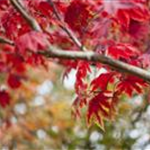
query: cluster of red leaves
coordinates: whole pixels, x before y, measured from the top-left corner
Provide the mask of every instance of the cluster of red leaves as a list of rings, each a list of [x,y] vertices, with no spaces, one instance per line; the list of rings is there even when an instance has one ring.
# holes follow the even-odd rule
[[[0,44],[0,73],[4,73],[6,75],[5,79],[7,84],[6,89],[0,89],[0,105],[5,108],[10,102],[9,90],[15,90],[20,87],[26,76],[26,65],[34,66],[41,65],[45,66],[48,60],[47,60],[37,52],[47,49],[48,42],[65,50],[70,51],[80,50],[67,34],[62,29],[63,24],[70,29],[81,42],[84,45],[88,48],[99,53],[106,55],[115,59],[141,67],[146,68],[150,66],[149,55],[149,39],[148,39],[150,31],[150,12],[149,3],[145,0],[117,0],[113,1],[103,0],[73,0],[67,1],[51,0],[55,8],[46,0],[25,0],[21,2],[31,15],[33,17],[37,20],[43,31],[39,32],[33,30],[28,23],[16,9],[11,4],[9,0],[0,0],[0,36],[7,38],[13,41],[15,45]],[[66,67],[66,74],[72,69],[77,69],[75,86],[77,97],[74,103],[74,113],[79,116],[80,112],[79,109],[86,105],[88,106],[87,113],[87,121],[90,126],[92,120],[97,123],[103,128],[103,121],[112,119],[116,111],[116,106],[120,97],[124,93],[130,97],[135,93],[142,93],[143,89],[147,84],[140,78],[123,73],[113,72],[112,69],[101,64],[94,64],[91,62],[67,60],[60,60],[58,61]],[[98,70],[103,67],[108,72],[99,75],[92,80],[88,77],[92,72],[91,66],[93,66]],[[56,16],[55,11],[59,12]]]
[[[75,31],[77,31],[82,34],[84,32],[90,21],[90,20],[93,16],[91,8],[92,7],[85,2],[79,1],[81,0],[75,0],[77,1],[72,1],[67,9],[65,16],[65,20],[66,24],[67,22],[71,29],[73,29]]]

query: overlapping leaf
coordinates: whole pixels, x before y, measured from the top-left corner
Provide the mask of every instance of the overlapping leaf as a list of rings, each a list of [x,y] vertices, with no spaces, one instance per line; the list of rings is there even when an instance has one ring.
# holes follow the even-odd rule
[[[26,52],[28,50],[32,52],[37,52],[38,50],[42,50],[46,48],[48,43],[47,42],[47,38],[46,34],[34,31],[30,32],[29,32],[21,36],[16,39],[15,44],[20,53],[22,53],[22,54]]]
[[[76,81],[75,85],[76,91],[78,94],[84,92],[85,89],[86,91],[87,85],[84,81],[84,79],[87,75],[88,72],[90,72],[90,67],[88,62],[83,61],[79,61],[78,64],[78,66],[76,76]]]
[[[147,85],[147,84],[144,80],[139,78],[135,76],[129,75],[130,76],[126,76],[124,79],[123,78],[117,86],[117,89],[119,93],[125,93],[129,96],[131,97],[133,93],[133,92],[140,93],[138,94],[142,93],[143,89],[143,87],[146,87]]]
[[[101,91],[105,91],[109,82],[112,78],[115,73],[113,72],[108,72],[110,73],[105,73],[101,74],[91,82],[92,90],[93,91],[97,89],[100,89]]]
[[[87,27],[89,21],[92,17],[92,14],[90,9],[90,5],[88,5],[88,3],[83,2],[79,0],[75,0],[73,1],[72,1],[67,9],[66,13],[65,14],[65,22],[68,23],[68,24],[70,27],[72,29],[79,32],[79,33],[83,33],[84,32],[86,27]]]
[[[129,44],[119,43],[120,44],[113,45],[109,47],[107,51],[109,53],[107,54],[117,59],[121,59],[128,60],[131,58],[137,57],[140,53],[139,52],[136,48]]]
[[[88,125],[91,125],[91,122],[95,122],[96,123],[103,129],[104,129],[104,120],[106,119],[110,119],[112,114],[110,113],[111,111],[110,112],[111,108],[111,99],[112,97],[107,95],[107,93],[100,92],[100,93],[90,100],[89,103],[87,113],[87,121]]]

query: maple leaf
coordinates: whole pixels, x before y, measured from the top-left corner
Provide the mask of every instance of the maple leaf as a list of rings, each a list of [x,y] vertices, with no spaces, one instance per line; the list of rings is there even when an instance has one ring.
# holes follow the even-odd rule
[[[36,51],[44,49],[46,48],[48,44],[47,42],[47,38],[46,34],[34,31],[30,31],[32,32],[29,32],[21,36],[16,39],[15,43],[17,50],[19,50],[20,53],[23,54],[27,51],[25,50],[29,50],[33,52],[38,52]]]
[[[10,97],[8,92],[5,90],[1,90],[0,93],[0,103],[1,107],[5,108],[8,104],[9,106],[10,101]]]
[[[132,19],[136,21],[143,22],[148,21],[150,18],[149,14],[150,15],[148,8],[147,10],[147,6],[146,8],[145,5],[140,6],[142,7],[136,7],[132,9],[129,10],[129,13]]]
[[[73,102],[72,107],[72,113],[75,118],[79,117],[80,118],[81,117],[80,110],[82,108],[84,108],[82,107],[87,105],[87,98],[86,97],[82,97],[82,98],[78,96],[77,96]]]
[[[130,22],[128,30],[128,32],[133,38],[138,39],[136,38],[140,39],[144,38],[148,36],[149,30],[148,22],[143,22],[145,23],[141,22],[135,21],[132,19]]]
[[[7,66],[9,66],[14,69],[17,73],[23,73],[27,70],[26,69],[25,63],[23,57],[17,54],[6,54],[6,62]]]
[[[144,22],[148,21],[150,17],[149,16],[149,12],[147,8],[145,7],[143,6],[145,5],[142,5],[135,7],[131,9],[126,10],[122,9],[118,10],[116,18],[117,18],[117,22],[119,22],[119,23],[122,27],[123,29],[128,30],[129,28],[129,27],[131,20],[133,20],[139,22]]]
[[[110,19],[106,18],[102,19],[100,18],[98,22],[97,20],[99,19],[96,19],[95,23],[93,20],[92,24],[92,28],[90,32],[92,32],[89,34],[93,37],[92,38],[97,40],[98,39],[102,37],[107,37],[109,29],[110,29],[111,21]]]
[[[84,61],[80,61],[79,60],[78,65],[76,76],[76,80],[75,87],[76,91],[78,94],[83,92],[87,87],[87,84],[83,81],[87,74],[87,73],[91,71],[90,68],[89,63]]]
[[[139,54],[139,52],[136,48],[129,44],[124,43],[120,43],[115,45],[110,46],[107,50],[108,55],[112,56],[117,59],[123,59],[127,60],[138,56]]]
[[[89,126],[91,125],[91,121],[93,121],[97,124],[104,130],[104,120],[106,119],[110,119],[111,117],[110,111],[111,105],[111,99],[112,97],[106,95],[106,93],[102,92],[100,92],[100,93],[90,100],[88,105],[87,116],[87,122]]]
[[[44,56],[37,54],[33,53],[27,56],[29,57],[26,58],[26,62],[32,66],[37,66],[41,65],[45,67],[46,69],[47,67],[47,63],[45,59],[45,57],[42,57]]]
[[[123,93],[123,92],[127,94],[127,95],[131,97],[133,93],[133,92],[140,93],[138,94],[142,93],[143,89],[143,87],[147,87],[147,83],[142,79],[135,76],[129,75],[127,76],[123,79],[121,80],[117,86],[117,89],[118,93]]]
[[[5,32],[6,32],[6,36],[13,40],[26,33],[27,32],[31,31],[31,29],[27,22],[24,19],[24,18],[11,7],[10,8],[8,7],[4,13],[3,12],[1,18],[0,23],[2,27],[3,27]]]
[[[46,2],[42,1],[43,2],[40,2],[38,6],[38,10],[42,12],[45,16],[51,16],[51,15],[53,11],[51,6]]]
[[[79,0],[75,0],[71,2],[67,9],[65,14],[65,18],[64,20],[70,27],[72,29],[79,32],[79,33],[83,33],[88,24],[89,21],[93,16],[91,12],[93,10],[89,10],[91,9],[89,5],[88,4],[88,3],[83,2]]]
[[[92,90],[93,91],[99,88],[100,88],[101,91],[105,91],[109,82],[112,78],[114,74],[114,72],[108,72],[110,73],[105,73],[101,74],[91,82]]]

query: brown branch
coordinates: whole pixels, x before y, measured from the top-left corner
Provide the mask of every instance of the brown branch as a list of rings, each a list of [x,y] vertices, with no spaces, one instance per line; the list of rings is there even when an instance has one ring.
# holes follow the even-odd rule
[[[69,31],[69,29],[62,20],[60,16],[56,7],[52,1],[53,0],[47,0],[53,9],[53,11],[56,17],[62,24],[60,26],[67,34],[78,47],[80,50],[87,51],[86,47],[84,47],[80,41],[78,39],[72,32],[70,29]]]
[[[42,30],[37,21],[32,17],[30,16],[32,15],[29,15],[25,8],[21,5],[21,1],[19,0],[10,0],[10,1],[14,7],[24,18],[29,24],[32,28],[34,30],[38,31],[42,31]]]
[[[59,50],[51,46],[49,46],[49,49],[44,51],[45,50],[43,50],[39,52],[38,53],[46,57],[51,58],[71,59],[74,60],[84,60],[88,61],[97,62],[104,64],[105,64],[116,70],[119,70],[120,72],[124,71],[123,72],[131,74],[139,77],[145,80],[146,81],[150,82],[150,72],[135,66],[133,66],[124,62],[117,60],[114,59],[107,56],[101,55],[103,54],[99,54],[92,52],[83,52],[62,50],[59,49]],[[6,44],[14,45],[14,42],[9,40],[9,43]],[[7,39],[2,39],[4,38],[0,37],[1,41],[5,41],[3,42],[6,43],[5,40],[7,41]]]
[[[147,71],[137,67],[131,65],[120,61],[112,59],[112,58],[99,54],[92,52],[78,52],[61,50],[55,49],[51,46],[49,44],[49,47],[47,51],[38,52],[41,54],[47,57],[55,58],[53,57],[64,59],[71,59],[75,60],[77,59],[91,61],[96,62],[100,62],[100,63],[108,65],[116,70],[123,71],[130,74],[137,76],[149,82],[150,82],[150,72]],[[36,20],[29,15],[20,3],[20,0],[10,0],[14,6],[23,16],[29,23],[34,30],[42,31]],[[58,15],[57,17],[59,17]]]
[[[10,0],[15,9],[18,10],[18,11],[24,18],[29,24],[32,28],[34,30],[38,31],[42,31],[41,27],[40,26],[36,20],[31,16],[23,6],[20,0]],[[72,40],[80,49],[85,51],[86,49],[77,38],[65,25],[63,22],[64,25],[60,25],[60,26],[68,35]],[[55,6],[51,0],[49,0],[49,2],[53,9],[54,13],[55,14],[57,19],[62,22],[62,21],[57,10]]]
[[[90,61],[94,62],[98,62],[104,64],[105,64],[116,70],[120,70],[118,71],[123,72],[131,74],[139,77],[143,79],[148,82],[150,82],[150,72],[147,71],[138,67],[134,66],[118,60],[116,60],[107,56],[101,55],[103,54],[99,54],[92,52],[86,52],[68,51],[55,49],[51,47],[48,51],[39,52],[43,55],[47,57],[51,57],[54,58],[54,57],[63,59],[82,60]]]
[[[14,45],[13,41],[10,40],[3,37],[0,37],[0,43],[9,44],[10,45]]]

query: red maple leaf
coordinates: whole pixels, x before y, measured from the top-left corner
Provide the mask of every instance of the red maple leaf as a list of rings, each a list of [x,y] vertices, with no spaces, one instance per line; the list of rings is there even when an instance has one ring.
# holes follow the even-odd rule
[[[51,16],[51,15],[53,11],[52,7],[50,6],[51,5],[46,2],[43,1],[39,3],[38,7],[38,11],[40,11],[46,16]]]
[[[38,50],[42,50],[46,48],[48,44],[47,42],[47,38],[46,34],[34,31],[30,31],[32,32],[29,32],[21,36],[16,39],[15,43],[17,50],[19,50],[20,53],[23,54],[27,51],[25,50],[30,50],[32,52],[37,52]]]
[[[88,6],[88,3],[80,1],[81,0],[75,0],[71,2],[66,11],[65,16],[65,20],[66,24],[67,22],[71,29],[72,29],[79,32],[79,33],[83,33],[83,30],[84,32],[86,27],[87,27],[89,20],[93,17],[90,9],[91,9],[89,4]]]
[[[137,57],[139,54],[139,52],[136,48],[129,44],[124,43],[120,43],[115,45],[110,46],[107,50],[108,55],[109,55],[117,59],[122,59],[129,60],[131,58]]]
[[[74,117],[75,115],[75,118],[80,117],[81,117],[80,110],[82,108],[84,108],[82,107],[87,105],[87,98],[85,97],[81,97],[77,96],[74,101],[72,105],[72,113]]]
[[[84,92],[85,89],[86,91],[87,85],[84,81],[85,76],[86,78],[87,73],[91,71],[90,68],[89,63],[84,61],[80,61],[79,60],[78,65],[76,76],[76,80],[75,87],[76,91],[78,94]]]
[[[149,30],[149,25],[148,27],[149,22],[146,22],[142,23],[144,22],[139,22],[132,19],[130,22],[128,30],[128,32],[134,39],[135,37],[135,41],[138,37],[138,39],[146,38],[148,36]]]
[[[110,73],[105,73],[101,74],[91,82],[92,90],[93,91],[99,88],[100,88],[101,91],[105,91],[109,82],[112,78],[114,74],[114,72],[108,72]]]
[[[102,122],[106,119],[110,119],[111,117],[110,111],[111,107],[111,98],[112,98],[111,96],[107,96],[107,93],[101,92],[100,93],[90,100],[88,105],[87,116],[87,121],[88,125],[91,125],[92,120],[93,121],[99,125],[103,130],[104,128],[104,122]]]
[[[145,5],[141,5],[139,6],[138,4],[138,6],[127,10],[123,9],[118,10],[117,17],[116,15],[117,21],[120,25],[121,25],[123,29],[128,30],[129,28],[129,27],[131,20],[133,20],[139,22],[144,22],[148,21],[150,17],[149,16],[149,12],[147,8],[145,7],[143,6]]]
[[[7,66],[9,66],[14,69],[17,73],[23,73],[27,70],[26,69],[25,63],[23,57],[17,54],[7,54],[6,56],[6,60]]]
[[[146,87],[147,85],[147,83],[142,79],[135,76],[129,75],[127,76],[123,79],[121,80],[117,86],[117,89],[118,93],[125,93],[129,96],[131,97],[133,93],[134,92],[138,93],[142,93],[143,89],[143,87]]]

